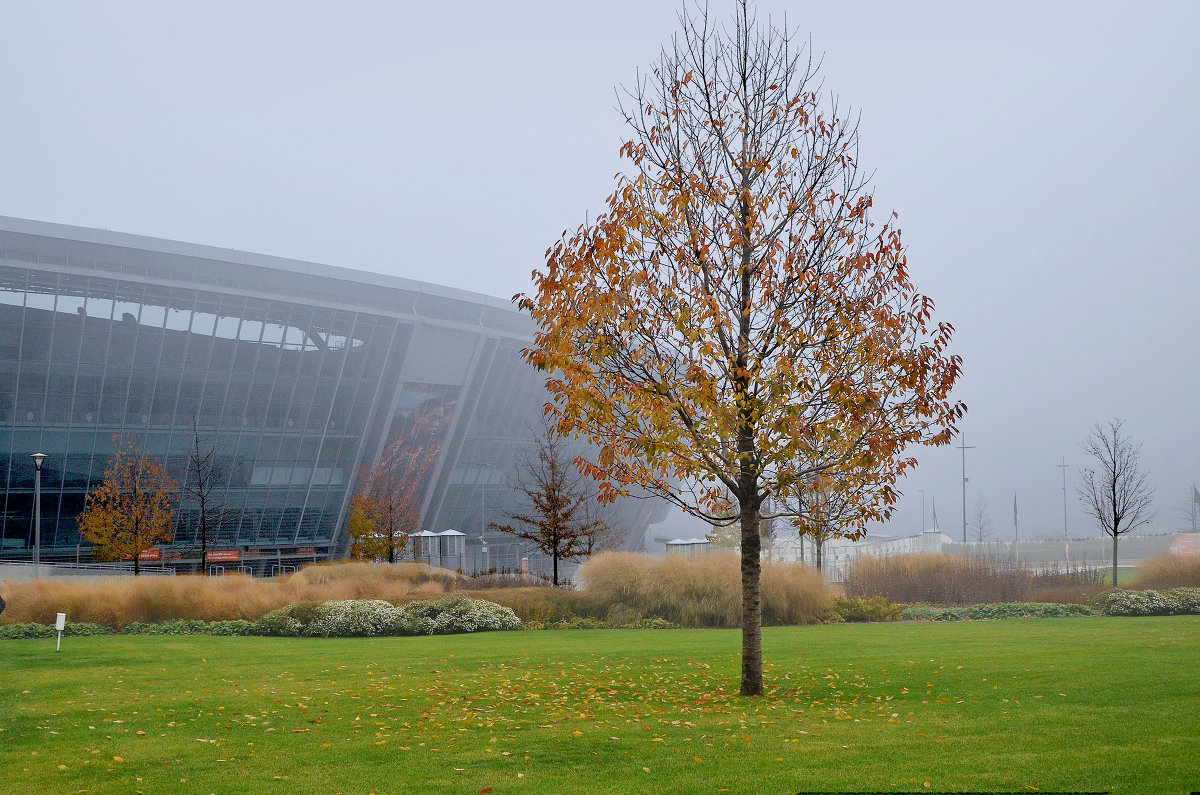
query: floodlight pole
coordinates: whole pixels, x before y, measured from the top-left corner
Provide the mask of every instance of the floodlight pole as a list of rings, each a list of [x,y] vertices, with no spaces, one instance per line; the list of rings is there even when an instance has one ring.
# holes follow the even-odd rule
[[[43,463],[47,455],[39,452],[31,454],[35,467],[34,510],[34,528],[35,532],[33,558],[34,570],[34,579],[40,578],[40,524],[41,518],[40,495],[40,475]]]
[[[974,446],[969,446],[965,445],[965,432],[961,438],[961,442],[959,447],[962,451],[962,518],[963,544],[967,543],[967,517],[966,494],[966,485],[968,481],[965,472],[965,452],[969,449],[974,449]]]
[[[1062,469],[1063,514],[1064,540],[1065,558],[1068,569],[1070,564],[1069,547],[1069,542],[1067,524],[1068,511],[1067,504],[1067,500],[1066,477],[1068,466],[1065,461],[1065,456],[1063,456],[1063,463],[1055,467]]]

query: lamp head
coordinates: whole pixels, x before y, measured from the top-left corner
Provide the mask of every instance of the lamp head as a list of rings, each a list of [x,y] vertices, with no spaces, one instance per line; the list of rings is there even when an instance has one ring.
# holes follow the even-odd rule
[[[36,470],[40,471],[43,463],[47,455],[43,453],[38,452],[33,454],[32,453],[30,457],[34,460]]]

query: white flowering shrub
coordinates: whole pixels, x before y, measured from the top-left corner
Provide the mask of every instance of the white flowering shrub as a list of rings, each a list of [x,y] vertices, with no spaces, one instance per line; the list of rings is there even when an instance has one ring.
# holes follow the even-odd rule
[[[304,633],[308,636],[321,637],[356,637],[389,635],[400,616],[400,609],[383,600],[347,600],[326,602],[322,606],[324,614],[309,624]]]
[[[521,630],[524,625],[511,609],[485,600],[475,600],[459,596],[428,602],[412,602],[400,608],[401,614],[396,623],[396,634],[446,634],[485,631]]]
[[[1160,592],[1156,591],[1113,590],[1100,597],[1098,603],[1103,615],[1116,616],[1135,616],[1200,614],[1200,589],[1190,588],[1178,588]]]
[[[423,635],[522,629],[524,625],[511,609],[488,601],[471,599],[459,596],[428,602],[415,602],[397,608],[382,600],[351,600],[293,604],[267,614],[254,623],[254,634],[288,637],[368,637],[392,635]]]

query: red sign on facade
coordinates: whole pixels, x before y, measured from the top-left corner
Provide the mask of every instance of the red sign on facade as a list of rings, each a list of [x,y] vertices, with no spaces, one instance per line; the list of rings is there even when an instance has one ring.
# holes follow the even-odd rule
[[[240,553],[236,550],[216,550],[207,552],[207,562],[237,562],[240,558]]]
[[[301,547],[296,549],[296,554],[303,555],[315,555],[316,553],[315,547]]]
[[[139,562],[157,562],[162,560],[163,554],[161,548],[150,548],[139,553],[138,558]]]

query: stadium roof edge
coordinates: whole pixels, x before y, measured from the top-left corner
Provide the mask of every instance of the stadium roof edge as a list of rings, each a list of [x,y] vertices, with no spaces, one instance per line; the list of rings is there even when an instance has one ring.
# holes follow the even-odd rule
[[[271,255],[115,231],[0,215],[0,230],[16,233],[75,240],[79,242],[138,249],[182,256],[203,258],[268,269],[350,281],[457,300],[521,314],[508,299],[409,278]]]

